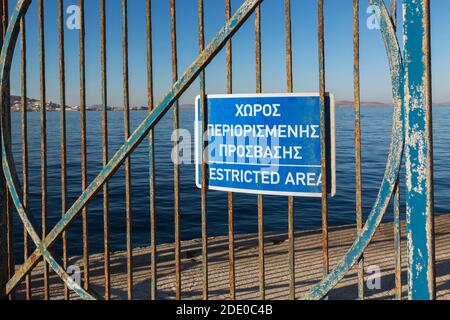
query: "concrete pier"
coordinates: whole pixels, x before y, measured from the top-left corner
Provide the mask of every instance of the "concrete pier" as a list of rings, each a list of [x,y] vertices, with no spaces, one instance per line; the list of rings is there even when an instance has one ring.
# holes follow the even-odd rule
[[[365,254],[366,271],[369,266],[378,266],[381,271],[381,288],[372,290],[366,287],[367,299],[394,299],[394,248],[392,223],[384,223],[379,229]],[[314,230],[296,233],[296,294],[298,299],[302,299],[312,286],[320,280],[322,275],[321,256],[321,230]],[[266,299],[289,299],[289,281],[286,234],[267,233],[266,238]],[[258,252],[256,235],[236,235],[236,274],[238,299],[258,299]],[[209,275],[210,299],[229,299],[228,259],[228,243],[226,237],[210,238]],[[450,250],[448,246],[450,242],[450,215],[436,217],[436,265],[437,299],[450,299]],[[201,299],[201,239],[182,242],[182,279],[183,299]],[[158,246],[158,299],[175,299],[175,273],[173,249],[172,243]],[[134,299],[149,299],[150,291],[150,248],[135,248],[134,253]],[[112,299],[127,299],[126,252],[116,252],[111,254]],[[355,226],[346,226],[330,229],[330,249],[331,267],[335,265],[351,245],[355,237]],[[330,294],[330,299],[357,299],[356,268],[351,271]],[[103,295],[103,263],[102,254],[91,255],[91,285],[97,294]],[[43,263],[39,263],[32,275],[33,299],[43,299],[41,270]],[[51,299],[63,299],[63,285],[56,275],[51,274]],[[402,268],[403,297],[406,298],[406,242],[404,231],[402,237]],[[82,262],[79,257],[73,257],[69,263],[82,266]],[[24,298],[22,285],[15,296],[19,299]],[[72,293],[72,299],[78,298]]]

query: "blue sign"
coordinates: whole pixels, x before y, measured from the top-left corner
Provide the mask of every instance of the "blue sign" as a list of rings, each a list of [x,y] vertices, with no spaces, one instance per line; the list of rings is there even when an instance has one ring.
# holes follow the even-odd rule
[[[200,113],[200,97],[196,97],[195,116],[195,131],[196,185],[201,189],[201,163],[203,155],[207,161],[207,182],[210,190],[272,195],[286,195],[302,197],[321,197],[322,193],[320,126],[320,99],[318,94],[260,94],[248,95],[208,95],[206,99],[207,130],[203,131]],[[334,99],[332,95],[326,95],[326,127],[328,170],[328,195],[335,196],[335,144]],[[202,151],[202,141],[207,141],[207,147]]]

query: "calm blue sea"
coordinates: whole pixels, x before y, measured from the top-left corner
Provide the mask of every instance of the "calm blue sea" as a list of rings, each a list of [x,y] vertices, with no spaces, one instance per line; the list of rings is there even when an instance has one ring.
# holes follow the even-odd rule
[[[376,197],[383,174],[390,142],[392,107],[365,107],[362,111],[363,202],[364,216],[368,215]],[[350,224],[355,222],[355,196],[353,108],[338,108],[336,114],[337,138],[337,195],[329,202],[329,222],[331,226]],[[173,201],[173,166],[171,160],[171,148],[172,119],[170,111],[156,127],[156,180],[157,238],[159,243],[172,242],[174,238]],[[133,242],[135,246],[149,246],[149,200],[148,139],[132,155],[132,178]],[[436,212],[440,214],[450,212],[450,161],[448,157],[450,150],[450,107],[437,107],[434,111],[434,137]],[[59,113],[48,113],[48,191],[49,229],[55,224],[61,215],[60,178],[60,150]],[[194,164],[181,165],[181,230],[183,240],[201,237],[200,192],[194,185]],[[38,113],[29,113],[29,160],[30,206],[37,230],[40,230],[41,195],[40,190],[40,130]],[[112,250],[125,249],[125,201],[124,172],[121,168],[110,181],[110,226]],[[81,192],[80,136],[79,113],[68,113],[68,167],[69,205],[75,201]],[[235,229],[237,233],[257,233],[257,196],[236,194],[235,199]],[[89,112],[87,116],[89,180],[93,179],[101,168],[101,112]],[[208,200],[209,235],[214,236],[227,234],[227,194],[219,192],[210,192]],[[297,198],[295,205],[295,223],[298,230],[320,228],[321,222],[320,199]],[[287,198],[267,196],[265,200],[265,231],[287,232]],[[101,252],[103,248],[102,197],[101,193],[88,205],[89,225],[89,252]],[[109,140],[110,156],[117,150],[124,140],[123,129],[123,114],[119,112],[109,112]],[[12,113],[14,154],[17,168],[21,173],[21,140],[20,113]],[[70,254],[81,254],[81,216],[68,229]],[[185,108],[180,111],[182,127],[193,133],[194,109]],[[16,216],[15,225],[16,251],[21,252],[22,240],[22,226]],[[135,110],[132,114],[132,122],[134,129],[147,113]],[[392,221],[392,209],[384,219]],[[54,249],[58,250],[59,242]]]

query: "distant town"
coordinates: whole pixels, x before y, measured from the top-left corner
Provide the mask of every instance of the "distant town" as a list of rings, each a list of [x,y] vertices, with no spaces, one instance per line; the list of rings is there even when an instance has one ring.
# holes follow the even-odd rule
[[[10,100],[11,102],[11,112],[20,112],[22,109],[22,101],[21,97],[12,95]],[[27,101],[27,111],[32,112],[37,112],[41,110],[41,105],[40,100],[29,98]],[[61,111],[61,106],[58,104],[50,101],[46,103],[46,110],[49,112],[57,112]],[[86,111],[99,111],[103,110],[103,105],[91,105],[86,107]],[[80,106],[66,105],[66,112],[80,112]],[[123,106],[108,106],[108,110],[113,111],[123,111]],[[130,110],[147,110],[147,106],[130,106]]]
[[[41,105],[40,100],[36,99],[28,98],[27,101],[27,111],[32,112],[39,112],[41,109]],[[11,98],[11,112],[20,112],[22,109],[22,102],[21,97],[12,95]],[[361,107],[377,107],[392,106],[392,103],[381,102],[371,101],[361,101]],[[46,110],[50,112],[57,112],[61,111],[61,106],[55,102],[49,101],[46,105]],[[342,100],[340,101],[336,101],[336,107],[354,107],[354,102],[350,100]],[[87,111],[103,111],[103,105],[90,105],[85,107]],[[80,112],[80,106],[66,105],[66,112]],[[123,111],[123,106],[108,106],[108,111]],[[148,110],[148,106],[130,106],[130,110]],[[433,102],[433,106],[450,106],[450,101],[445,102]],[[194,105],[190,104],[183,104],[179,106],[182,108],[194,108]]]

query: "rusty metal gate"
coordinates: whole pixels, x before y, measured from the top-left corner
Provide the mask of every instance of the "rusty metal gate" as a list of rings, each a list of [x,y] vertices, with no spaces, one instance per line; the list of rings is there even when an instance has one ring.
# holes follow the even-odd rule
[[[100,0],[100,55],[102,111],[102,168],[93,180],[88,182],[86,114],[85,0],[79,0],[80,17],[79,46],[81,150],[81,176],[82,192],[72,204],[68,203],[67,177],[69,173],[67,155],[66,82],[66,51],[64,37],[64,0],[58,0],[59,77],[60,107],[62,217],[56,224],[48,228],[47,137],[44,15],[46,0],[2,0],[1,96],[2,114],[1,123],[2,145],[2,217],[0,225],[0,296],[14,299],[17,288],[25,283],[25,298],[32,299],[34,289],[30,280],[30,273],[42,260],[43,292],[44,299],[51,298],[49,274],[55,272],[64,284],[64,297],[69,300],[71,290],[84,299],[111,299],[111,274],[112,274],[110,245],[109,180],[122,165],[125,169],[126,203],[126,278],[128,299],[134,299],[133,265],[131,168],[130,155],[148,137],[150,182],[150,262],[148,267],[151,271],[148,299],[158,299],[158,256],[155,196],[158,192],[155,186],[154,127],[172,109],[174,130],[180,127],[178,99],[199,77],[202,117],[205,126],[205,68],[224,47],[226,52],[227,94],[232,92],[232,38],[242,25],[254,21],[256,62],[256,93],[262,92],[261,61],[261,0],[245,0],[233,15],[230,0],[224,0],[226,11],[225,24],[209,43],[205,45],[204,0],[198,0],[198,56],[179,77],[177,55],[177,37],[175,0],[170,0],[172,76],[173,84],[159,102],[154,101],[151,0],[146,0],[148,114],[135,131],[131,132],[130,115],[128,55],[128,2],[122,0],[122,31],[124,130],[125,142],[118,150],[108,150],[107,30],[106,19],[108,1]],[[408,296],[412,299],[435,299],[432,161],[430,39],[429,0],[403,0],[403,51],[400,47],[396,33],[397,1],[391,1],[389,10],[384,0],[368,0],[379,9],[379,23],[388,58],[391,76],[394,107],[392,142],[381,187],[368,219],[363,225],[362,209],[359,38],[359,0],[353,0],[354,36],[354,78],[356,197],[357,236],[348,251],[330,271],[327,187],[322,187],[322,250],[323,280],[312,287],[305,299],[323,299],[355,264],[358,271],[358,297],[364,300],[364,252],[376,231],[392,199],[395,209],[394,231],[395,247],[395,298],[402,299],[399,173],[403,157],[406,165],[406,221],[408,257]],[[27,78],[26,30],[37,27],[25,25],[25,17],[35,1],[37,3],[40,88],[41,211],[42,231],[36,229],[28,204],[30,191],[28,165]],[[91,287],[88,239],[88,204],[98,192],[103,196],[103,232],[104,250],[102,264],[104,292],[98,293]],[[22,125],[22,171],[18,172],[12,154],[12,139],[9,89],[11,69],[15,48],[20,46]],[[179,164],[173,167],[175,239],[174,248],[174,289],[177,299],[183,299],[180,226],[181,201]],[[202,165],[201,215],[201,241],[202,299],[209,299],[209,263],[206,161]],[[82,220],[82,238],[83,284],[77,283],[67,272],[69,260],[67,229],[77,218]],[[299,298],[296,290],[294,198],[288,197],[288,241],[289,285],[285,287],[291,299]],[[324,0],[317,0],[319,81],[322,118],[325,114],[325,79]],[[228,251],[229,269],[221,272],[228,272],[230,299],[236,299],[235,247],[233,194],[228,193]],[[264,198],[260,195],[258,199],[258,278],[259,298],[265,299],[265,261]],[[293,92],[293,80],[290,0],[279,1],[285,12],[286,75],[286,92]],[[24,227],[24,263],[17,268],[14,257],[13,216],[17,212]],[[57,258],[50,250],[57,241],[62,241],[62,256]],[[326,150],[325,127],[321,126],[321,144]],[[327,172],[326,152],[322,152],[322,172]],[[327,178],[324,173],[321,185],[326,186]],[[7,14],[13,1],[12,15]],[[35,248],[30,250],[30,239]],[[110,151],[116,151],[111,158]]]

